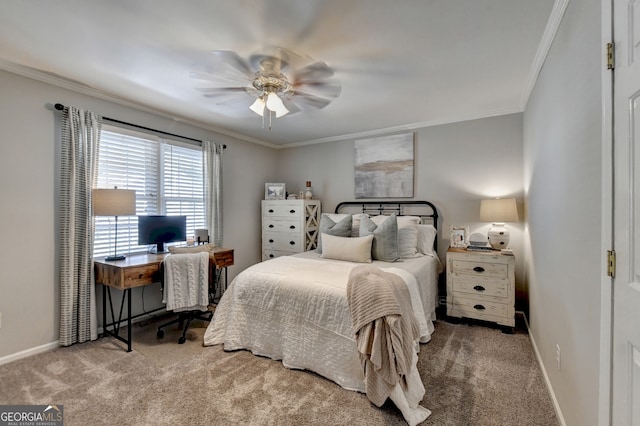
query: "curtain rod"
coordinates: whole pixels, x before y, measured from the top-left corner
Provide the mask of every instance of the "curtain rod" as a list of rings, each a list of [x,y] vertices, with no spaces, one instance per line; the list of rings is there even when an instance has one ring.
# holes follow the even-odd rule
[[[188,140],[197,142],[202,143],[202,140],[197,139],[167,132],[147,127],[127,122],[107,117],[101,117],[104,119],[112,122],[134,127],[141,129],[152,131],[158,133],[169,136],[177,137]],[[56,110],[62,111],[66,107],[58,102],[54,106]],[[227,148],[226,144],[223,144],[223,149]]]

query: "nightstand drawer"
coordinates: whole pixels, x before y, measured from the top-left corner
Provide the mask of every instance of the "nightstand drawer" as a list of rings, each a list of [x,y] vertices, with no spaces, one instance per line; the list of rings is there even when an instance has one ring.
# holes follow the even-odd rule
[[[452,280],[454,292],[466,293],[468,294],[482,296],[492,296],[502,298],[509,298],[510,282],[507,278],[494,278],[479,276],[457,275],[453,275]]]
[[[263,249],[267,250],[271,250],[295,252],[301,252],[305,250],[303,242],[303,237],[300,235],[292,235],[273,233],[264,233],[263,238]]]
[[[513,307],[510,309],[509,305],[483,300],[475,299],[473,298],[461,297],[457,294],[453,294],[453,309],[462,314],[462,316],[480,319],[485,319],[486,316],[497,317],[513,317]]]
[[[462,260],[452,260],[453,274],[465,274],[479,276],[484,276],[496,278],[507,278],[508,266],[503,263],[495,263],[481,262]]]

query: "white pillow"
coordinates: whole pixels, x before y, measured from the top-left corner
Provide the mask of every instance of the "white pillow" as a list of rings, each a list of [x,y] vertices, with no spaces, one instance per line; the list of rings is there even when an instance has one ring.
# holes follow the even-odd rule
[[[418,230],[417,226],[407,226],[398,229],[398,253],[400,258],[411,258],[416,257],[421,255],[418,252]]]
[[[369,235],[364,237],[338,237],[323,233],[321,235],[323,247],[321,257],[331,259],[363,263],[371,263],[371,247],[373,239],[373,235]]]
[[[433,249],[434,241],[436,237],[437,233],[436,228],[432,225],[417,225],[416,227],[418,231],[417,240],[417,246],[418,252],[426,255],[430,255],[435,256]]]

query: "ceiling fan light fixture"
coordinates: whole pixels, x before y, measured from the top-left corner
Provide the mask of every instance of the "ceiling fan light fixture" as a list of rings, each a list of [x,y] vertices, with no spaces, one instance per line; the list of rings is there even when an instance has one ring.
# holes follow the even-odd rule
[[[264,116],[265,103],[261,96],[256,99],[256,101],[248,108],[258,115],[262,117]]]
[[[267,96],[266,107],[271,111],[275,112],[277,118],[286,115],[289,111],[284,105],[283,101],[278,96],[276,92],[270,91]]]

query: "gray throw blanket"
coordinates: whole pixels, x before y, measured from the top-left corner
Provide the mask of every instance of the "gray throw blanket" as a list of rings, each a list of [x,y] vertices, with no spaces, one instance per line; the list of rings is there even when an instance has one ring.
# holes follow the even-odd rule
[[[415,342],[419,337],[419,326],[412,309],[409,291],[404,281],[396,274],[385,272],[378,268],[370,265],[363,265],[353,269],[350,274],[347,287],[347,297],[360,358],[364,371],[367,398],[379,408],[384,403],[398,383],[406,390],[406,375],[410,371]]]

